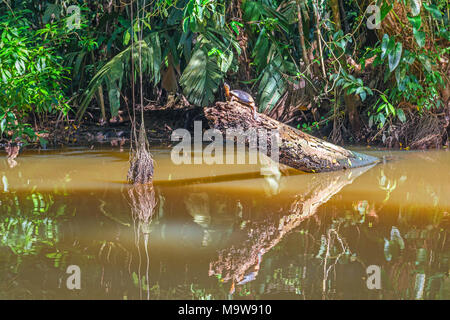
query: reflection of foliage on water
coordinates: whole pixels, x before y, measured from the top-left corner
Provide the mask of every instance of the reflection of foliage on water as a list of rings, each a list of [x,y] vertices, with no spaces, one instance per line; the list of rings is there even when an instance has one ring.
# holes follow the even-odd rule
[[[351,299],[448,299],[450,295],[450,285],[448,275],[450,256],[447,243],[449,215],[444,213],[440,215],[441,219],[436,220],[436,215],[422,215],[419,220],[414,209],[404,210],[398,227],[392,225],[391,217],[386,217],[385,221],[366,212],[362,213],[358,204],[353,203],[354,210],[342,214],[336,211],[320,217],[315,216],[305,221],[299,229],[265,255],[259,277],[253,282],[245,284],[240,291],[257,299],[270,297],[272,292],[280,296],[280,292],[284,292],[287,298],[318,299],[338,299],[342,298]],[[366,285],[366,267],[374,264],[380,266],[382,271],[382,290],[369,290]],[[366,206],[368,211],[374,210],[372,206]],[[365,214],[368,219],[362,219]]]
[[[44,192],[37,192],[34,188],[29,191],[23,192],[5,192],[0,195],[0,256],[2,264],[0,266],[0,298],[16,299],[33,298],[35,293],[41,291],[40,297],[48,297],[53,295],[54,291],[44,291],[36,284],[40,281],[23,278],[24,274],[34,274],[46,281],[53,281],[57,284],[61,273],[45,273],[52,267],[57,269],[66,267],[70,251],[60,246],[61,236],[61,223],[67,220],[73,212],[68,212],[65,196]]]
[[[219,259],[211,264],[210,275],[215,275],[220,282],[232,281],[230,291],[235,298],[242,297],[262,298],[270,297],[273,292],[280,298],[285,293],[286,298],[323,299],[338,299],[342,298],[355,299],[367,298],[396,299],[448,299],[450,286],[448,276],[449,262],[449,253],[447,241],[449,214],[439,206],[439,193],[428,186],[424,186],[427,193],[433,200],[435,207],[425,209],[403,201],[399,207],[391,205],[393,193],[406,182],[406,176],[393,176],[380,169],[379,188],[386,192],[383,201],[375,202],[367,200],[354,201],[347,209],[345,205],[331,206],[306,220],[295,218],[295,208],[308,212],[316,212],[310,205],[318,200],[311,191],[312,198],[304,197],[292,203],[290,210],[280,210],[286,216],[280,219],[272,212],[265,221],[253,221],[246,227],[252,231],[242,245],[229,248],[219,253]],[[382,290],[369,290],[366,284],[366,268],[371,265],[379,265],[382,271]],[[294,228],[286,228],[282,222],[293,217],[295,222]],[[321,190],[331,195],[335,192],[325,187]],[[272,241],[279,235],[283,236],[283,241]],[[406,193],[406,197],[414,197],[414,193]],[[258,259],[263,253],[264,259]]]
[[[404,240],[398,236],[393,236],[392,231],[390,240],[384,239],[385,243],[386,272],[384,282],[387,289],[392,296],[396,298],[419,299],[449,299],[449,289],[450,289],[448,280],[449,260],[450,256],[446,240],[448,232],[443,227],[445,220],[435,224],[429,220],[420,227],[413,225],[401,225],[400,230],[406,230],[403,236]]]
[[[59,234],[58,223],[67,213],[66,197],[68,193],[66,189],[66,185],[71,179],[69,174],[66,174],[55,186],[52,192],[39,192],[36,186],[29,182],[31,181],[23,176],[21,171],[14,170],[3,172],[2,182],[3,184],[3,193],[0,194],[0,241],[0,245],[9,247],[15,254],[20,255],[37,254],[36,243],[50,246],[54,246],[59,240],[58,238]],[[18,185],[26,186],[26,191],[20,192],[10,191],[9,181],[8,177],[12,180],[16,180]],[[60,188],[55,187],[59,184]]]
[[[59,217],[64,215],[66,207],[64,204],[55,204],[52,194],[43,194],[38,192],[34,192],[28,195],[21,195],[11,194],[8,196],[2,195],[0,203],[0,210],[2,214],[0,218],[0,223],[1,245],[9,247],[15,254],[32,254],[36,253],[35,243],[39,238],[39,242],[51,246],[58,242],[58,226],[56,221]]]
[[[339,191],[359,175],[348,172],[330,174],[324,179],[312,177],[303,194],[288,195],[284,201],[274,201],[271,197],[255,199],[238,194],[234,196],[197,187],[153,189],[150,185],[137,190],[123,185],[122,193],[102,196],[81,194],[75,197],[31,191],[25,194],[1,193],[0,238],[0,257],[2,261],[0,273],[0,297],[85,297],[128,299],[250,299],[275,298],[298,299],[359,299],[364,298],[449,299],[448,261],[449,255],[447,239],[449,215],[439,204],[440,190],[423,187],[436,205],[430,209],[403,202],[399,205],[391,205],[402,186],[401,179],[385,169],[378,185],[379,171],[375,169],[374,186],[386,188],[376,194],[379,199],[342,199]],[[68,264],[79,264],[83,273],[82,291],[77,295],[64,289],[65,269]],[[380,265],[382,272],[382,290],[369,290],[366,285],[366,268],[370,265]],[[26,277],[37,270],[44,275],[42,279],[32,276]],[[73,217],[74,208],[80,208]]]

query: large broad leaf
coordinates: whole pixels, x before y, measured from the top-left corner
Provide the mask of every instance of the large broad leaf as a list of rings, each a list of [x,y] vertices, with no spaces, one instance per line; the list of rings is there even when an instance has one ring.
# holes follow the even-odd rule
[[[384,20],[384,19],[387,15],[393,8],[393,4],[389,4],[385,2],[384,1],[381,7],[381,12],[379,21],[376,21],[376,25],[377,24]]]
[[[204,47],[199,47],[193,54],[189,62],[180,79],[180,83],[183,88],[183,91],[187,98],[192,104],[200,106],[206,106],[214,101],[214,94],[216,91],[222,80],[223,76],[217,64],[217,58],[213,56],[208,56],[208,50]]]
[[[382,37],[381,47],[381,51],[382,51],[381,55],[381,59],[385,59],[384,58],[389,52],[388,48],[389,48],[390,39],[388,34],[384,34],[383,39]]]
[[[59,19],[61,12],[61,6],[57,4],[48,4],[47,8],[46,9],[42,18],[42,22],[45,24],[48,23],[53,16],[58,19]]]
[[[159,34],[155,32],[151,34],[147,37],[143,43],[142,48],[142,54],[143,70],[144,74],[150,75],[154,78],[152,80],[154,84],[159,83],[160,79],[160,68],[162,60],[161,51],[161,47],[160,43]]]
[[[442,19],[443,17],[443,16],[441,12],[436,5],[431,4],[431,5],[424,3],[424,8],[431,13],[434,18],[438,19]]]
[[[405,86],[406,68],[397,67],[395,71],[395,76],[397,84],[397,86],[400,91],[404,91],[406,89]]]
[[[417,30],[415,27],[413,30],[413,34],[416,41],[420,47],[424,47],[425,43],[425,32]]]
[[[420,0],[410,0],[411,13],[413,17],[419,15],[421,9],[422,1]]]
[[[260,20],[261,14],[263,10],[262,4],[258,2],[254,1],[250,1],[246,0],[248,1],[243,1],[242,7],[243,11],[243,20],[246,21],[256,21]]]
[[[96,90],[104,83],[107,85],[111,108],[111,115],[116,115],[120,105],[117,101],[117,98],[120,93],[122,79],[125,73],[124,70],[129,70],[131,54],[133,51],[135,70],[139,70],[139,53],[142,52],[142,71],[144,75],[150,75],[152,80],[155,84],[159,82],[160,78],[161,53],[159,39],[158,35],[152,35],[145,40],[134,42],[134,47],[130,46],[118,54],[104,65],[91,80],[85,92],[77,114],[77,120],[81,119]]]
[[[232,66],[237,67],[237,64],[232,63],[238,61],[234,59],[233,47],[236,51],[239,57],[241,50],[238,42],[233,39],[230,35],[223,31],[211,28],[207,28],[207,32],[205,33],[205,37],[202,41],[207,44],[208,48],[212,47],[211,52],[216,52],[217,62],[220,68],[221,72],[225,74]]]
[[[271,110],[276,104],[286,91],[287,87],[285,77],[284,79],[283,74],[287,74],[292,73],[294,67],[289,63],[285,61],[277,54],[264,69],[261,74],[259,86],[260,97],[259,102],[259,111],[263,112],[267,110]]]
[[[115,64],[110,71],[106,77],[105,81],[107,86],[110,109],[111,115],[112,117],[117,116],[120,108],[120,92],[122,85],[123,69],[124,71],[123,65]]]
[[[414,28],[418,30],[419,29],[420,29],[421,24],[422,20],[421,22],[421,18],[420,16],[410,17],[409,16],[407,17],[409,21],[413,27]]]
[[[406,123],[406,117],[403,110],[402,109],[398,109],[397,111],[397,115],[400,121],[404,123],[405,121]]]
[[[268,37],[266,36],[266,32],[264,27],[263,27],[260,32],[256,42],[255,44],[255,48],[252,55],[254,59],[254,62],[258,70],[259,71],[260,71],[265,67],[267,66],[269,51],[269,46],[270,46]]]
[[[390,72],[394,71],[395,69],[398,65],[400,61],[402,53],[402,44],[401,42],[397,42],[393,50],[388,54],[388,60],[389,68]]]
[[[266,1],[254,1],[246,0],[242,2],[243,16],[243,22],[249,22],[254,21],[254,22],[263,20],[263,18],[268,18],[272,19],[277,22],[277,26],[285,32],[289,32],[289,26],[290,22],[289,19],[289,15],[286,11],[289,1],[285,4],[283,13],[279,12],[277,8],[266,4]],[[293,6],[292,8],[294,9],[297,7]],[[290,10],[295,12],[295,10]]]
[[[118,115],[118,113],[120,106],[120,90],[116,87],[114,83],[110,83],[107,85],[108,89],[108,97],[109,99],[111,116],[113,117]]]

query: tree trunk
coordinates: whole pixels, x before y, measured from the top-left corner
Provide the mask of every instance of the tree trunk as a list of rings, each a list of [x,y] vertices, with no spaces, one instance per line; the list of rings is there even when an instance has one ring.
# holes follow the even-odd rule
[[[300,2],[301,1],[297,0],[297,8],[298,26],[298,30],[300,39],[300,43],[302,51],[302,53],[306,68],[306,72],[309,76],[310,74],[310,63],[307,50],[306,49],[305,41],[304,36],[303,25]]]
[[[378,162],[378,158],[353,152],[327,142],[307,134],[301,131],[279,122],[263,114],[258,114],[257,119],[255,121],[250,109],[236,102],[217,102],[214,107],[205,108],[205,115],[210,127],[219,130],[225,137],[227,128],[240,128],[246,131],[250,129],[255,129],[278,130],[280,139],[279,144],[279,163],[306,172],[316,172],[333,171],[337,170],[364,166]],[[271,150],[271,136],[268,134],[267,150]],[[246,142],[248,146],[248,138]]]

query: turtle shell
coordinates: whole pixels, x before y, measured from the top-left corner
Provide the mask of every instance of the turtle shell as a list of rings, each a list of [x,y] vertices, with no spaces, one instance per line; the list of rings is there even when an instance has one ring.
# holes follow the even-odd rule
[[[254,103],[254,100],[252,96],[246,92],[239,90],[232,90],[231,92],[230,90],[230,94],[239,100],[240,102],[249,104]]]

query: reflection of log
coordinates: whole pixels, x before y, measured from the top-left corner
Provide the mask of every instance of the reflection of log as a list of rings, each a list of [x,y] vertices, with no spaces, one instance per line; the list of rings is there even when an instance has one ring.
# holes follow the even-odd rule
[[[209,127],[219,130],[225,136],[227,128],[241,128],[246,131],[249,129],[255,129],[278,130],[281,140],[279,145],[280,149],[280,163],[287,165],[293,168],[308,172],[315,172],[332,171],[347,168],[353,168],[368,165],[377,162],[377,158],[349,151],[345,149],[309,135],[301,131],[279,122],[263,114],[259,114],[256,120],[253,119],[250,109],[236,102],[218,102],[215,106],[205,109],[205,116],[209,123]],[[267,144],[270,151],[271,140],[269,135]]]
[[[289,211],[289,214],[280,216],[275,213],[268,214],[268,218],[263,221],[256,221],[248,223],[243,231],[246,236],[246,240],[229,248],[220,251],[218,259],[210,263],[209,275],[221,275],[222,281],[226,282],[231,280],[237,284],[252,280],[257,273],[264,254],[280,242],[286,234],[299,226],[302,221],[313,215],[321,205],[325,203],[345,186],[351,183],[357,177],[369,169],[370,167],[355,169],[348,172],[343,172],[325,173],[318,175],[316,179],[309,180],[310,185],[306,188],[307,192],[298,195],[293,198],[289,208],[286,210],[279,210],[283,212]]]

